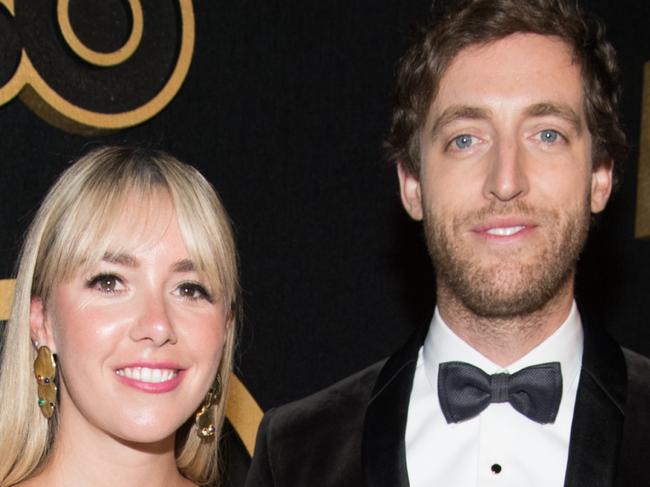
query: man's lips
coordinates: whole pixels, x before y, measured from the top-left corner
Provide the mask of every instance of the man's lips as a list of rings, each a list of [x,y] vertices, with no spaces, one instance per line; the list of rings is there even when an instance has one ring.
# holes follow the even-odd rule
[[[481,237],[502,241],[514,239],[525,235],[537,227],[536,224],[528,220],[509,218],[505,219],[492,220],[488,222],[482,223],[471,230]]]

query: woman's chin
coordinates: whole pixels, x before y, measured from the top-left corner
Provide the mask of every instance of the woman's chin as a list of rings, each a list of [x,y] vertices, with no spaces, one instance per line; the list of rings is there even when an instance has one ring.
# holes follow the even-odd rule
[[[131,430],[127,432],[119,431],[108,434],[120,443],[140,451],[148,451],[152,453],[161,453],[173,448],[175,444],[175,435],[176,431],[172,430],[166,434],[162,431],[152,431],[149,429],[144,429],[140,430]]]
[[[179,417],[172,418],[168,417],[148,414],[146,416],[138,415],[133,416],[127,415],[123,416],[119,424],[104,426],[105,430],[113,437],[126,444],[134,445],[143,445],[169,444],[173,445],[176,432],[183,424],[186,419]]]

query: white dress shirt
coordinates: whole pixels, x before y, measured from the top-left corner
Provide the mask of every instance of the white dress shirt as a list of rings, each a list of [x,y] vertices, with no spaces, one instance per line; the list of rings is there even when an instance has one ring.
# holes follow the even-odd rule
[[[571,427],[581,365],[583,346],[583,331],[577,307],[574,302],[569,316],[556,332],[522,358],[505,368],[496,365],[455,335],[443,321],[436,307],[428,334],[419,353],[410,400],[405,438],[407,467],[411,487],[562,487],[564,483]],[[558,413],[554,423],[544,425],[534,422],[518,412],[508,403],[492,403],[478,416],[460,423],[447,424],[440,407],[437,389],[438,368],[441,362],[462,361],[478,367],[490,374],[502,372],[513,373],[528,366],[556,361],[561,363],[563,391]]]

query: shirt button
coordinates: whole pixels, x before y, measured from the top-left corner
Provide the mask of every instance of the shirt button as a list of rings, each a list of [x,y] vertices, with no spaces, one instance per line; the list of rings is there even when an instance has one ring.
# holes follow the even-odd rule
[[[491,467],[491,471],[495,474],[499,474],[502,470],[502,467],[498,464],[493,464]]]

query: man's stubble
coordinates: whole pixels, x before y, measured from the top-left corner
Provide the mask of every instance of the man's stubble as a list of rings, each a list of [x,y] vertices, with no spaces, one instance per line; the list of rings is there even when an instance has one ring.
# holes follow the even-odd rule
[[[541,310],[561,292],[573,277],[577,261],[587,239],[591,216],[589,203],[590,197],[588,193],[580,206],[569,210],[562,210],[554,208],[535,208],[520,201],[494,203],[474,213],[455,216],[435,215],[425,204],[424,226],[428,249],[435,268],[439,300],[445,295],[455,301],[476,317],[498,320],[521,320]],[[467,233],[488,218],[515,214],[542,224],[533,231],[541,233],[533,244],[536,248],[524,246],[510,250],[506,247],[485,255],[486,248],[472,248],[472,237]]]

